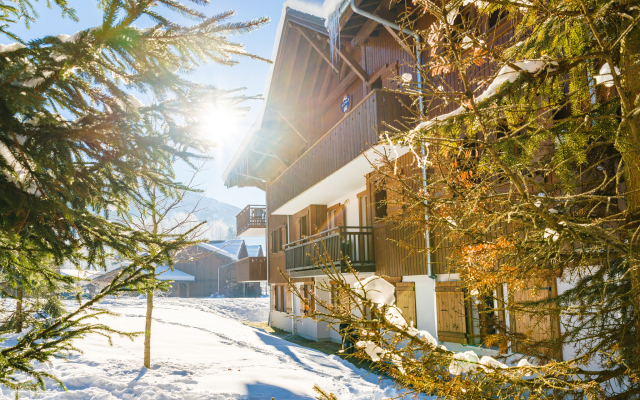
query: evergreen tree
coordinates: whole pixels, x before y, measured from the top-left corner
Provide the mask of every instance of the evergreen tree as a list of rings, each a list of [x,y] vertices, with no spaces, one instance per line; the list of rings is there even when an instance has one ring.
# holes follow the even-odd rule
[[[142,182],[166,193],[188,189],[175,181],[172,166],[178,159],[189,163],[206,153],[210,145],[199,133],[198,116],[208,105],[225,97],[242,97],[237,94],[189,81],[184,76],[202,63],[211,62],[234,65],[233,55],[254,57],[226,36],[249,32],[266,23],[266,19],[238,23],[229,21],[233,11],[209,17],[181,2],[170,0],[100,0],[95,3],[104,12],[101,26],[70,35],[65,32],[24,43],[14,36],[16,43],[0,46],[0,263],[12,272],[4,274],[4,282],[5,294],[14,297],[32,295],[28,287],[53,287],[70,282],[52,267],[67,261],[77,265],[84,262],[95,268],[105,268],[110,254],[117,254],[133,261],[91,300],[43,325],[25,314],[43,311],[24,306],[17,317],[24,330],[17,343],[0,349],[0,384],[13,389],[44,390],[44,378],[57,378],[33,368],[33,361],[44,362],[54,357],[63,357],[75,348],[73,341],[88,333],[131,335],[91,321],[90,317],[108,313],[93,306],[106,296],[122,292],[149,292],[159,285],[146,271],[151,265],[171,264],[171,255],[192,243],[186,233],[168,236],[142,231],[131,231],[126,225],[110,221],[111,213],[128,214],[132,204],[144,205],[139,189]],[[9,35],[16,19],[38,24],[36,9],[29,0],[2,1],[2,32]],[[65,0],[54,0],[64,15],[74,18],[75,14]],[[181,25],[170,18],[178,14],[194,21],[192,25]],[[150,99],[146,105],[131,94],[140,93]],[[135,25],[143,20],[152,22],[144,30]],[[152,254],[140,253],[147,248],[157,249]],[[11,313],[3,312],[3,326]],[[198,6],[207,2],[192,0]]]
[[[637,1],[609,0],[504,0],[431,2],[427,0],[414,0],[402,23],[415,28],[414,19],[431,13],[434,23],[419,32],[425,45],[422,64],[416,67],[424,84],[404,77],[397,82],[424,108],[406,132],[388,132],[390,144],[411,146],[416,171],[426,167],[426,181],[421,173],[401,175],[392,159],[376,166],[378,189],[387,191],[387,204],[401,211],[386,218],[401,229],[411,228],[430,237],[432,257],[437,249],[447,251],[446,272],[459,273],[465,296],[477,310],[476,322],[482,331],[480,347],[500,346],[502,356],[479,358],[473,354],[450,351],[431,336],[408,325],[389,301],[376,301],[376,292],[351,288],[325,259],[326,270],[337,288],[320,287],[319,290],[342,290],[350,299],[348,312],[317,298],[315,318],[352,325],[361,337],[359,356],[379,361],[377,367],[397,378],[398,384],[412,391],[454,399],[526,399],[593,398],[627,399],[640,397],[640,147],[640,9]],[[519,331],[498,316],[505,311],[517,318],[527,318],[543,335]],[[519,301],[523,293],[540,293],[557,277],[570,287],[560,293]],[[496,29],[487,29],[488,24],[506,18],[515,26],[510,40],[496,41]],[[557,316],[562,328],[553,336],[544,325],[550,316]],[[561,359],[562,348],[575,350],[571,359]],[[402,241],[397,244],[413,251],[421,251]]]

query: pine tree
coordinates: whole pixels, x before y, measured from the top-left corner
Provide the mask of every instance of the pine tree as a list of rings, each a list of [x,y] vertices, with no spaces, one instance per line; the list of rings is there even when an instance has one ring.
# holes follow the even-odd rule
[[[188,81],[184,76],[202,63],[211,62],[234,65],[233,55],[255,57],[226,37],[252,31],[267,22],[266,18],[245,22],[229,22],[233,11],[209,17],[183,3],[171,0],[99,0],[96,5],[103,11],[103,23],[99,26],[70,35],[65,32],[24,43],[16,37],[17,43],[0,46],[0,225],[0,264],[13,272],[4,274],[4,294],[15,297],[20,293],[30,296],[28,287],[54,287],[69,283],[69,279],[59,274],[54,266],[67,262],[105,269],[110,255],[116,254],[133,261],[93,298],[64,314],[40,324],[28,315],[41,311],[24,305],[33,303],[23,297],[23,309],[18,315],[24,330],[17,344],[0,349],[0,384],[12,389],[44,390],[44,378],[58,379],[33,367],[35,361],[44,362],[76,350],[74,342],[88,333],[133,335],[114,330],[89,318],[109,313],[93,306],[106,296],[122,292],[150,292],[159,285],[147,271],[153,265],[171,264],[171,255],[192,243],[187,234],[169,237],[144,231],[131,231],[126,225],[112,221],[111,214],[127,215],[133,205],[145,205],[138,189],[143,182],[167,193],[188,189],[174,180],[172,165],[179,159],[189,163],[205,156],[210,144],[199,134],[198,116],[209,105],[226,97],[240,98],[239,94]],[[36,8],[27,0],[2,2],[2,32],[9,35],[16,20],[38,23]],[[54,0],[65,15],[75,19],[75,13],[64,0]],[[192,25],[181,25],[172,20],[170,15],[185,16],[194,21]],[[149,28],[141,29],[135,26],[143,20],[151,21]],[[133,92],[149,99],[146,104],[133,97]],[[152,255],[141,252],[148,248],[157,249]],[[17,371],[31,379],[16,378]]]
[[[430,234],[431,251],[447,250],[446,271],[460,274],[462,287],[479,312],[476,320],[483,333],[481,347],[500,346],[503,356],[494,358],[450,351],[427,333],[409,326],[393,305],[375,301],[375,293],[350,288],[327,260],[321,260],[333,282],[350,297],[350,311],[344,312],[317,297],[318,310],[312,317],[356,326],[361,338],[358,356],[379,361],[377,367],[397,378],[398,386],[443,398],[485,399],[640,398],[640,124],[640,9],[636,1],[587,0],[438,2],[415,0],[402,23],[415,29],[414,19],[430,13],[435,21],[420,33],[425,44],[424,62],[416,68],[425,83],[398,78],[398,82],[414,99],[414,106],[423,101],[424,110],[410,123],[415,129],[388,133],[391,144],[412,147],[415,169],[426,168],[426,182],[420,173],[406,177],[397,172],[393,159],[376,166],[378,188],[394,194],[385,201],[401,211],[387,218],[402,229],[413,228],[417,235]],[[519,332],[498,317],[504,311],[542,325],[548,316],[557,316],[563,329],[555,335],[533,337],[530,332]],[[524,301],[515,300],[526,290],[538,292],[558,277],[570,288],[555,295]],[[485,24],[490,20],[510,19],[514,27],[513,38],[500,45]],[[572,358],[564,361],[559,355],[563,347],[576,350]],[[417,252],[408,242],[397,244]],[[449,85],[451,74],[458,84]],[[490,66],[490,76],[482,76]]]

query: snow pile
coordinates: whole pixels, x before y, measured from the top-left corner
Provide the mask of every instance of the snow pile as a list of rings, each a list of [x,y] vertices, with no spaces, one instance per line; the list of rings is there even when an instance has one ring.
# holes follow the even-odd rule
[[[605,87],[613,87],[614,85],[613,77],[611,73],[611,68],[609,64],[605,63],[599,71],[599,75],[594,76],[597,84],[604,84]],[[614,69],[616,76],[620,76],[620,71],[618,67],[614,67]]]
[[[220,315],[215,310],[219,307],[231,309],[233,305],[220,303],[219,299],[168,299],[158,298],[155,302],[151,339],[152,365],[150,369],[142,367],[144,337],[139,337],[132,341],[114,336],[114,347],[109,347],[105,338],[95,334],[75,343],[84,353],[71,356],[68,361],[56,360],[50,365],[41,365],[40,368],[58,377],[66,384],[69,391],[65,392],[48,380],[46,384],[47,391],[38,395],[23,392],[22,399],[144,399],[149,400],[172,399],[214,399],[219,400],[242,399],[313,399],[317,396],[313,390],[314,383],[343,400],[351,399],[372,400],[395,397],[401,394],[394,389],[390,381],[384,380],[378,388],[378,377],[355,367],[348,361],[297,345]],[[145,322],[145,300],[124,298],[101,303],[104,308],[120,313],[120,317],[101,316],[98,322],[126,331],[143,331]],[[241,315],[244,303],[262,302],[263,308],[268,309],[267,303],[262,299],[228,299],[235,301],[236,313]],[[13,394],[3,387],[0,398],[13,399]]]
[[[366,297],[379,307],[386,307],[384,316],[387,321],[410,334],[422,340],[433,348],[437,348],[447,351],[446,346],[438,345],[438,341],[427,331],[422,331],[408,325],[399,308],[395,306],[395,287],[381,277],[373,276],[354,284],[354,290],[362,296],[366,291]],[[472,351],[461,353],[454,353],[448,371],[453,375],[467,374],[481,368],[488,372],[492,372],[496,369],[507,369],[508,366],[488,356],[484,356],[480,359],[476,353]],[[356,343],[356,347],[364,350],[373,362],[377,362],[387,358],[397,367],[401,374],[405,374],[400,355],[390,353],[371,340],[361,340]],[[532,365],[525,359],[521,359],[517,367],[527,367]],[[372,332],[362,331],[360,336],[376,335]],[[531,372],[525,371],[524,376],[530,376]]]

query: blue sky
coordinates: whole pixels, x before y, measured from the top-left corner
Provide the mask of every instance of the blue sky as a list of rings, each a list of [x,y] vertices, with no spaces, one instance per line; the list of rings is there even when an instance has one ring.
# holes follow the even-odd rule
[[[235,120],[229,130],[221,135],[216,130],[216,125],[212,122],[210,133],[213,139],[220,143],[210,154],[214,157],[196,177],[199,188],[205,191],[207,196],[242,208],[248,204],[264,204],[265,200],[264,191],[252,188],[224,188],[221,175],[250,126],[254,122],[260,106],[260,101],[253,101],[246,104],[252,108],[245,116]],[[227,10],[234,10],[238,13],[232,19],[236,21],[249,20],[267,16],[272,20],[264,27],[251,33],[230,38],[234,41],[244,44],[249,52],[267,58],[271,58],[277,27],[282,11],[283,0],[212,0],[208,6],[197,8],[209,15],[214,15]],[[240,62],[236,66],[230,67],[213,64],[200,67],[190,78],[195,81],[212,84],[224,89],[247,87],[246,95],[263,94],[270,65],[265,62],[243,58],[236,58]],[[70,0],[68,4],[77,10],[80,21],[76,23],[68,19],[62,19],[58,9],[46,9],[44,0],[36,4],[40,16],[39,20],[28,30],[22,26],[16,27],[11,30],[25,40],[33,39],[48,35],[68,34],[100,24],[102,13],[97,9],[95,0]],[[188,181],[194,172],[179,164],[176,168],[178,180]],[[14,41],[5,37],[0,42],[7,44]]]

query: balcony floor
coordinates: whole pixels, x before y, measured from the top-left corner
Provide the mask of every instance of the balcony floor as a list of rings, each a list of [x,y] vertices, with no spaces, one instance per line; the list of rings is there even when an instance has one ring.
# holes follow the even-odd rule
[[[377,145],[362,154],[329,176],[294,198],[290,200],[271,213],[274,215],[292,215],[310,205],[311,204],[329,204],[342,194],[352,192],[364,187],[366,184],[366,179],[365,175],[373,171],[372,163],[379,163],[381,158],[378,153],[389,154],[391,159],[397,158],[409,152],[409,147],[393,147],[386,145]]]
[[[237,234],[237,237],[266,237],[266,226],[261,226],[263,227],[253,227],[246,229],[243,231]]]

